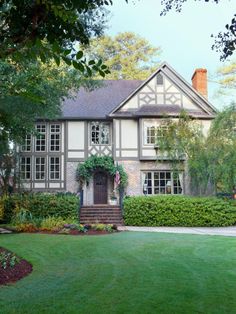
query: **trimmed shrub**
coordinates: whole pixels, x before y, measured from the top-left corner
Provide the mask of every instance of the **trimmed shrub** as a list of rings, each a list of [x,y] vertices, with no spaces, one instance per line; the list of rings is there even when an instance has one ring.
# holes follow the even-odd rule
[[[17,216],[17,215],[23,209],[27,211],[32,214],[33,218],[45,218],[49,216],[60,217],[65,218],[78,219],[78,214],[79,200],[77,196],[73,194],[66,194],[60,193],[56,194],[42,193],[25,193],[23,194],[14,194],[10,196],[3,200],[4,204],[3,209],[2,221],[8,223]]]
[[[124,200],[124,220],[126,225],[141,226],[187,226],[191,227],[198,226],[228,226],[236,224],[236,202],[224,200],[212,197],[168,196],[165,195],[161,196],[148,196],[126,197]]]

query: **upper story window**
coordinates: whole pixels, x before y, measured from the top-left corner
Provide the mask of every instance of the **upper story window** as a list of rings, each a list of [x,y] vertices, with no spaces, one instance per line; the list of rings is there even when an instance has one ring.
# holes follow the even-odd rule
[[[153,145],[158,143],[158,139],[162,138],[164,135],[166,129],[167,131],[167,126],[163,124],[161,124],[156,121],[145,121],[144,124],[144,144],[147,145]]]
[[[109,123],[101,122],[91,122],[90,126],[91,142],[92,145],[108,145],[110,142],[110,125]]]
[[[35,151],[38,152],[42,152],[46,151],[46,125],[44,124],[40,124],[36,125],[36,130],[38,133],[38,134],[35,140]]]
[[[50,151],[60,151],[60,140],[61,128],[60,124],[51,124],[50,127]]]
[[[24,152],[30,152],[31,150],[31,145],[32,139],[31,135],[26,135],[24,142],[21,147],[21,151]]]

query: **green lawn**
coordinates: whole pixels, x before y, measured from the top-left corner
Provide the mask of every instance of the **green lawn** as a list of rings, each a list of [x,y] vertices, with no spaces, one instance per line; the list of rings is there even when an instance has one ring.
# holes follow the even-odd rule
[[[45,313],[49,314],[58,313],[160,313],[221,313],[236,313],[236,238],[213,236],[184,235],[149,233],[124,232],[117,234],[101,236],[86,236],[82,237],[59,235],[40,235],[34,234],[0,235],[0,245],[13,251],[30,261],[34,268],[33,273],[15,284],[0,288],[0,314],[11,313]]]

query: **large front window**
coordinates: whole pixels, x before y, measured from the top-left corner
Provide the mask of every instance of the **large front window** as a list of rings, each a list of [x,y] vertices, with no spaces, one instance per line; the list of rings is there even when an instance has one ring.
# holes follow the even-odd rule
[[[183,192],[183,172],[176,173],[169,171],[144,171],[143,173],[142,171],[143,181],[143,190],[144,194],[152,195],[161,194],[182,194]]]
[[[91,134],[91,144],[94,145],[108,145],[110,141],[110,125],[109,123],[97,122],[91,122],[91,130],[90,128]]]
[[[29,157],[21,157],[20,162],[20,171],[21,179],[26,180],[30,180],[31,178],[31,158]]]
[[[59,180],[60,178],[60,158],[58,157],[50,157],[50,179],[53,180]]]
[[[45,180],[46,163],[46,161],[45,157],[36,157],[35,162],[35,179],[38,180]]]

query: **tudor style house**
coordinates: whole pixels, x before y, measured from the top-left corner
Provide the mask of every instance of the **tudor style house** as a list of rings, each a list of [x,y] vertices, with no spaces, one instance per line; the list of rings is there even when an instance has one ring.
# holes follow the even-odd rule
[[[57,121],[37,121],[36,128],[40,136],[36,137],[27,136],[25,143],[21,148],[20,169],[25,188],[34,191],[65,191],[78,192],[78,184],[76,180],[76,171],[78,163],[82,163],[92,155],[105,156],[112,156],[115,163],[122,164],[128,176],[127,195],[154,194],[189,194],[188,177],[184,171],[174,178],[171,168],[171,161],[158,158],[158,150],[156,146],[158,142],[158,128],[163,126],[164,117],[177,118],[183,109],[194,119],[198,120],[206,133],[209,128],[211,122],[217,110],[207,101],[207,70],[198,68],[194,73],[192,79],[192,86],[188,83],[166,63],[163,63],[146,81],[132,80],[112,80],[104,81],[101,87],[89,92],[81,88],[75,98],[64,100],[62,108],[62,115]],[[84,187],[83,199],[84,205],[107,204],[114,187],[113,178],[100,171],[96,171],[89,185]]]

